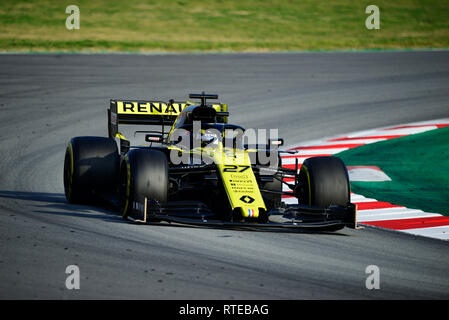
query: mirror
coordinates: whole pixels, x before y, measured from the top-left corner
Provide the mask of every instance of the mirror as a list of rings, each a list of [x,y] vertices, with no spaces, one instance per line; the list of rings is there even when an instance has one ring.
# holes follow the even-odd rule
[[[146,134],[145,136],[145,140],[146,142],[155,143],[159,143],[163,141],[163,136],[158,134]]]
[[[284,144],[284,140],[281,138],[277,139],[275,139],[271,140],[270,138],[269,143],[270,147],[271,145],[282,146]]]

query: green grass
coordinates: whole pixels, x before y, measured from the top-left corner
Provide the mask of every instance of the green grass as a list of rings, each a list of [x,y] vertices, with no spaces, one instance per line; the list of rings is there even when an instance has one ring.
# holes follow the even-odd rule
[[[427,212],[436,212],[449,216],[449,127],[427,132],[371,144],[345,151],[337,155],[349,166],[360,165],[370,165],[377,166],[387,174],[393,180],[385,182],[351,182],[351,188],[353,192],[382,201],[405,206],[411,208],[421,209]]]
[[[26,1],[22,0],[2,0],[0,7],[0,51],[107,51],[152,52],[165,51],[185,52],[198,51],[263,51],[391,49],[412,48],[449,48],[449,21],[448,16],[449,0],[398,0],[394,1],[336,0],[331,1],[313,0],[295,1],[291,0],[275,1],[251,0],[126,0],[93,1],[55,0]],[[369,30],[365,29],[365,6],[374,3],[380,7],[381,30]],[[67,30],[65,26],[66,15],[65,8],[72,3],[78,5],[81,13],[80,30]]]

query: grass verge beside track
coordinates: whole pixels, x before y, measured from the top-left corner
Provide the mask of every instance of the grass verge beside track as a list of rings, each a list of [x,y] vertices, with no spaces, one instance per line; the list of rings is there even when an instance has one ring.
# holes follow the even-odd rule
[[[51,0],[28,1],[24,0],[3,0],[0,9],[0,51],[65,52],[168,52],[183,52],[210,51],[217,52],[244,51],[261,52],[266,51],[392,49],[413,48],[449,48],[449,20],[447,16],[448,0],[429,1],[421,0],[374,1],[380,10],[380,30],[368,30],[365,26],[365,21],[368,16],[365,12],[366,7],[374,3],[367,0],[358,1],[346,0],[324,1],[311,0],[297,1],[221,0],[131,0],[127,1],[115,0],[82,1],[70,0],[55,1]],[[80,30],[67,30],[65,24],[67,18],[66,7],[74,4],[80,8]]]
[[[423,210],[427,212],[435,212],[449,216],[449,127],[389,140],[367,145],[345,151],[336,155],[342,158],[346,165],[350,166],[361,165],[377,166],[393,180],[384,182],[351,182],[351,190],[358,194],[399,205]]]

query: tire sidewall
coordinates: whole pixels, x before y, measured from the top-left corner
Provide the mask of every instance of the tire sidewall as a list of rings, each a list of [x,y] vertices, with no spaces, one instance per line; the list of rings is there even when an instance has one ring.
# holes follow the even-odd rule
[[[346,167],[340,158],[331,156],[324,157],[315,157],[306,159],[302,165],[300,171],[300,180],[302,188],[300,192],[302,199],[301,203],[311,206],[327,207],[333,205],[346,206],[350,201],[350,186],[348,173]]]
[[[95,194],[114,192],[117,184],[119,161],[118,149],[115,140],[102,137],[74,137],[68,144],[66,151],[64,162],[64,186],[66,198],[69,202],[77,203],[84,202],[89,202],[95,199]]]
[[[148,199],[164,202],[168,200],[168,162],[166,156],[163,152],[156,150],[133,149],[126,154],[122,162],[120,180],[120,196],[122,205],[121,214],[125,219],[132,211],[134,201],[138,201],[138,197],[145,197]]]

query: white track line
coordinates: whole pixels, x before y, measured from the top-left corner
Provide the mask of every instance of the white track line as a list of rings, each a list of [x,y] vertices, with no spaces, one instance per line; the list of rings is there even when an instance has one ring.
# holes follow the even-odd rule
[[[410,234],[422,236],[434,238],[445,240],[449,239],[449,226],[437,226],[439,227],[435,227],[421,228],[412,229],[400,230],[403,232],[410,233]]]

